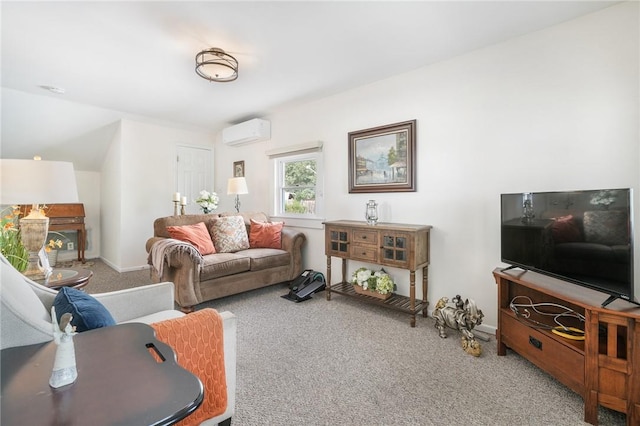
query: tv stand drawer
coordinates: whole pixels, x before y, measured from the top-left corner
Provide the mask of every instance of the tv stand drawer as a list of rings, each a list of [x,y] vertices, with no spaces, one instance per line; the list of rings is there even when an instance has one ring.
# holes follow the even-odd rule
[[[571,389],[584,397],[584,354],[558,341],[548,333],[531,327],[521,322],[509,313],[503,312],[501,316],[499,332],[505,345],[554,377]]]
[[[598,407],[603,406],[626,414],[626,425],[640,425],[640,307],[632,307],[622,301],[615,301],[604,309],[601,305],[605,295],[594,290],[578,287],[572,283],[529,271],[505,270],[496,268],[493,272],[498,288],[498,311],[497,352],[499,356],[507,356],[507,350],[512,349],[584,398],[584,421],[591,424],[598,425]],[[515,315],[511,308],[516,297],[529,298],[532,304],[561,305],[560,311],[570,310],[584,317],[584,322],[565,317],[561,323],[585,330],[585,340],[567,339]],[[531,320],[555,326],[553,319],[529,310]]]

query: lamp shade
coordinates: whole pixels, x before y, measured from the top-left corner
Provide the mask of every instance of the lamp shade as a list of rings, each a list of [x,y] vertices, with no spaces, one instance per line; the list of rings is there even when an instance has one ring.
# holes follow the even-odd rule
[[[248,190],[246,180],[244,177],[238,177],[234,178],[230,178],[228,181],[227,194],[247,194]]]
[[[69,162],[28,160],[20,159],[0,159],[0,205],[32,204],[78,203],[77,187],[73,163]]]

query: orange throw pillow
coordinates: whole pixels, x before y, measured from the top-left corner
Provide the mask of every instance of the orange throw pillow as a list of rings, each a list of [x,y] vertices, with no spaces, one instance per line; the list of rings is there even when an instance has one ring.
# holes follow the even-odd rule
[[[193,245],[200,253],[202,255],[212,254],[216,252],[215,248],[211,239],[211,237],[203,221],[198,223],[193,225],[173,226],[168,226],[167,229],[172,238],[187,242]]]
[[[554,242],[557,244],[584,241],[577,223],[574,219],[573,215],[564,216],[555,218],[551,229]]]
[[[177,424],[181,426],[199,425],[203,421],[219,415],[225,412],[228,400],[224,359],[223,319],[215,309],[206,308],[181,317],[150,324],[155,329],[157,339],[172,347],[176,355],[177,363],[200,379],[204,389],[204,399],[200,407],[187,417]]]
[[[274,248],[279,249],[282,247],[281,240],[281,233],[285,222],[258,222],[251,218],[249,241],[251,248]]]

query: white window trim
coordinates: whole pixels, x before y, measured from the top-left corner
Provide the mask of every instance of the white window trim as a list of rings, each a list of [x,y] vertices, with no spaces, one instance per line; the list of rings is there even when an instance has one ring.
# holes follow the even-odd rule
[[[323,229],[324,215],[324,171],[322,149],[322,142],[313,142],[305,144],[271,150],[267,152],[273,162],[272,166],[273,180],[272,214],[271,216],[273,220],[284,221],[288,226],[319,229]],[[311,215],[289,214],[279,211],[281,204],[280,178],[282,171],[282,166],[285,161],[301,161],[306,159],[312,159],[316,161],[317,168],[316,173],[316,211],[315,215]]]
[[[323,142],[318,141],[311,142],[288,146],[271,149],[266,151],[266,154],[271,158],[283,156],[289,156],[304,152],[322,152]]]

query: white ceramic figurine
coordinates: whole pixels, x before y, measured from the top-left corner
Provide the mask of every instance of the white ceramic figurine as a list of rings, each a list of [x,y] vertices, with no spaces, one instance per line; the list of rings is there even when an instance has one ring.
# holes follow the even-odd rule
[[[59,325],[54,307],[52,307],[51,316],[52,314],[52,324],[54,340],[58,346],[56,351],[53,369],[49,382],[50,386],[54,388],[58,388],[73,383],[77,378],[75,351],[73,340],[73,335],[75,335],[75,328],[71,324],[72,315],[68,313],[63,314]]]

